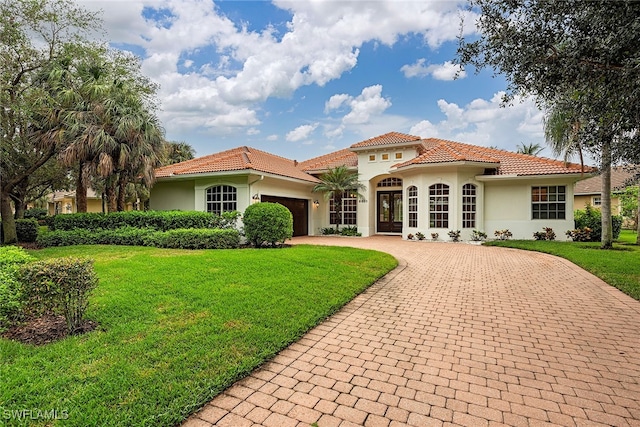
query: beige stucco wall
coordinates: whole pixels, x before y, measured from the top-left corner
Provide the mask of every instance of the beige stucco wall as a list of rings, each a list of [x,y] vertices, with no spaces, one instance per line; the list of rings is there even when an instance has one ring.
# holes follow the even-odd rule
[[[195,210],[195,205],[194,190],[195,184],[194,180],[177,180],[173,181],[157,181],[150,191],[150,196],[149,205],[151,210]]]
[[[213,176],[187,180],[164,180],[157,182],[151,190],[150,207],[155,210],[187,210],[206,211],[206,189],[216,185],[229,185],[235,187],[237,191],[237,210],[243,212],[250,204],[259,202],[261,195],[302,199],[309,201],[309,213],[308,224],[309,234],[317,234],[324,221],[328,222],[328,202],[324,201],[321,194],[312,193],[313,183],[306,183],[295,180],[268,175],[252,174],[244,174],[242,175]],[[321,203],[316,208],[313,203],[316,199]],[[324,216],[325,207],[327,212]]]
[[[475,176],[483,171],[476,167],[468,167],[448,166],[446,167],[428,167],[417,169],[403,174],[404,180],[403,185],[404,191],[405,227],[403,227],[403,237],[420,232],[430,239],[431,233],[438,233],[440,240],[449,240],[447,233],[451,230],[460,230],[462,240],[469,240],[473,229],[483,231],[484,213],[484,184],[476,180]],[[429,216],[429,186],[439,183],[449,185],[449,226],[445,228],[431,228]],[[476,186],[476,227],[469,229],[462,228],[462,187],[466,184],[472,184]],[[408,190],[409,186],[416,186],[418,190],[418,227],[408,227]]]
[[[532,239],[534,232],[542,231],[542,227],[551,227],[556,234],[556,240],[566,240],[565,232],[574,228],[573,215],[573,182],[565,179],[541,179],[533,178],[529,179],[517,179],[507,182],[495,180],[485,182],[485,232],[493,239],[495,230],[509,229],[513,234],[513,239]],[[547,186],[550,185],[566,185],[566,220],[532,219],[531,206],[531,186]]]

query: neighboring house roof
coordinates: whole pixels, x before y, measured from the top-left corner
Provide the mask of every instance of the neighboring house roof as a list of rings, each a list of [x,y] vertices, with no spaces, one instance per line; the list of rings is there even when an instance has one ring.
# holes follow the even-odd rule
[[[173,176],[248,170],[267,173],[313,182],[319,182],[316,178],[301,170],[297,162],[256,149],[244,146],[170,165],[155,169],[156,177],[161,178]]]
[[[580,165],[546,158],[512,152],[504,150],[478,146],[440,139],[431,138],[422,140],[419,149],[420,154],[415,158],[395,166],[396,170],[415,165],[434,164],[456,162],[469,162],[486,163],[488,168],[495,168],[494,175],[524,176],[580,173],[582,169]],[[591,168],[586,167],[585,170],[590,172]]]
[[[598,175],[576,182],[574,189],[574,194],[579,195],[598,195],[602,193],[602,175]],[[628,185],[628,180],[632,178],[635,174],[627,170],[621,166],[616,167],[612,167],[611,174],[611,190],[614,191],[622,189]]]

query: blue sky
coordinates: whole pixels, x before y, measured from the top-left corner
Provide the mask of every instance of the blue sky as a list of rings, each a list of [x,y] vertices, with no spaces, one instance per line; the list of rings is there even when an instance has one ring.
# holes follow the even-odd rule
[[[115,47],[132,51],[142,58],[142,71],[159,85],[160,116],[168,139],[189,142],[201,156],[245,144],[289,158],[302,160],[317,156],[390,131],[440,138],[515,151],[520,143],[544,143],[541,113],[531,99],[524,99],[502,109],[501,93],[506,87],[503,78],[488,71],[460,70],[453,65],[461,16],[465,16],[463,31],[468,38],[475,35],[475,15],[464,10],[462,1],[228,1],[192,0],[76,0],[90,9],[102,9],[108,41]]]

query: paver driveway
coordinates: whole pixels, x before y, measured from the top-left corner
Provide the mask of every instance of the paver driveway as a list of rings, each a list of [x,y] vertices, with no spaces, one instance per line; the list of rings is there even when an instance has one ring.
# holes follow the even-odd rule
[[[372,426],[416,425],[513,426],[555,425],[572,426],[640,426],[640,304],[569,262],[546,254],[465,244],[408,242],[396,237],[377,236],[369,238],[294,238],[294,244],[306,243],[356,246],[381,250],[396,255],[401,265],[338,312],[249,376],[232,386],[184,423],[188,426],[308,426],[315,422],[320,427],[361,425]]]

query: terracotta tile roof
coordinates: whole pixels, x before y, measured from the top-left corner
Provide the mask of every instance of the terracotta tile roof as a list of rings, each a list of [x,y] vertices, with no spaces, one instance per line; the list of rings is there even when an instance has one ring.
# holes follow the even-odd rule
[[[574,194],[600,194],[602,191],[602,175],[598,175],[577,182],[574,189]],[[627,181],[636,174],[623,167],[613,167],[611,173],[611,189],[614,191],[619,190],[630,184]]]
[[[547,158],[521,154],[508,151],[478,146],[440,139],[431,138],[422,140],[419,156],[406,162],[396,165],[395,168],[400,169],[411,165],[444,163],[465,161],[487,163],[487,167],[496,168],[496,175],[515,175],[520,176],[579,173],[582,167],[577,164],[565,164],[564,162]],[[591,168],[585,168],[587,172]]]
[[[314,171],[326,170],[326,169],[344,165],[348,167],[358,167],[358,158],[356,154],[349,149],[343,149],[338,151],[330,153],[307,160],[299,163],[298,167],[304,171],[311,173]]]
[[[410,135],[397,132],[389,132],[389,133],[368,139],[364,141],[359,142],[350,146],[350,148],[354,149],[366,147],[383,146],[383,145],[398,144],[412,142],[419,142],[421,138],[418,136]]]
[[[246,170],[268,173],[313,182],[319,182],[316,178],[301,170],[295,161],[252,148],[244,146],[233,149],[166,166],[156,169],[156,177],[160,178],[172,176]]]

